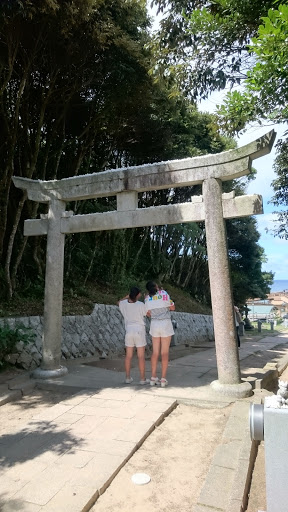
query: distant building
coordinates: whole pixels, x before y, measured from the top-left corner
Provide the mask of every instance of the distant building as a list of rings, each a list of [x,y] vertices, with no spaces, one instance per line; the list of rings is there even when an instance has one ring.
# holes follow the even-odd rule
[[[267,299],[258,299],[260,298],[249,299],[247,302],[247,307],[249,308],[248,317],[251,321],[255,321],[259,319],[269,321],[273,319],[286,317],[288,314],[288,291],[286,290],[283,292],[275,292],[268,294]]]
[[[269,305],[265,304],[255,301],[247,301],[247,305],[250,311],[248,313],[248,317],[250,321],[254,321],[258,320],[258,319],[267,321],[274,320],[274,319],[277,315],[277,311],[274,307],[273,305]]]
[[[283,317],[284,317],[284,315],[288,314],[288,292],[284,291],[285,292],[275,292],[268,295],[268,298],[271,304],[277,309],[278,315],[278,316]]]

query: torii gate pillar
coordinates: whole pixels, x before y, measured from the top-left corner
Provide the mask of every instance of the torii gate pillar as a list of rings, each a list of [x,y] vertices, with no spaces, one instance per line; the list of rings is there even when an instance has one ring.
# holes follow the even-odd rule
[[[203,196],[205,208],[205,224],[209,272],[213,317],[217,363],[218,375],[218,380],[211,383],[212,388],[223,393],[235,396],[235,398],[243,396],[248,396],[251,392],[251,385],[247,382],[241,382],[240,369],[237,344],[235,342],[235,327],[233,303],[230,275],[225,221],[223,217],[222,198],[222,182],[218,179],[210,178],[203,181]]]
[[[65,202],[57,199],[51,199],[49,206],[47,224],[48,222],[47,239],[46,262],[45,283],[44,306],[43,342],[42,367],[34,370],[33,375],[36,378],[45,378],[60,376],[67,374],[68,369],[60,364],[61,358],[61,342],[58,341],[62,339],[62,320],[63,286],[64,254],[65,234],[61,233],[61,218],[66,206]]]

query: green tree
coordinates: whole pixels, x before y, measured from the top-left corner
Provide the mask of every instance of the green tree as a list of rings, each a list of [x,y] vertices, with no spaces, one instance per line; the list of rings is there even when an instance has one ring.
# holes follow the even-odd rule
[[[283,141],[279,141],[278,146],[278,154],[276,158],[274,166],[275,172],[277,177],[272,183],[275,193],[270,202],[276,206],[285,207],[287,208],[281,212],[277,212],[277,222],[273,233],[281,238],[288,239],[288,167],[288,143],[287,139]]]
[[[201,0],[154,0],[154,3],[163,14],[163,19],[160,24],[160,29],[154,40],[154,47],[156,62],[154,72],[156,76],[176,76],[176,85],[193,99],[209,97],[210,92],[241,83],[246,77],[247,67],[250,67],[249,43],[252,37],[256,35],[262,16],[266,15],[269,8],[282,2],[267,0],[216,0],[211,1]]]
[[[223,107],[219,109],[219,113],[224,121],[226,130],[232,133],[239,131],[250,121],[265,119],[274,122],[288,122],[288,109],[287,105],[288,95],[288,58],[287,54],[288,44],[287,40],[288,30],[288,5],[280,5],[278,10],[274,8],[268,10],[267,16],[262,18],[262,23],[259,27],[257,36],[253,37],[249,49],[250,55],[254,56],[251,67],[243,83],[243,91],[235,91],[228,93]]]
[[[262,18],[263,23],[259,28],[257,36],[253,38],[249,48],[251,53],[255,55],[256,61],[251,70],[247,73],[247,77],[243,84],[243,90],[228,93],[223,105],[218,109],[219,119],[226,132],[234,133],[244,128],[248,122],[265,120],[277,123],[287,123],[288,117],[288,5],[284,4],[277,9],[269,9],[267,16]],[[288,203],[287,145],[287,139],[279,142],[277,148],[278,154],[274,166],[277,177],[272,183],[275,194],[270,201],[275,205],[287,207]],[[288,222],[287,210],[277,212],[278,220],[273,233],[288,240]]]
[[[11,186],[11,178],[13,174],[35,179],[51,180],[113,168],[219,152],[236,146],[231,139],[221,136],[215,116],[200,113],[175,87],[176,69],[171,71],[169,79],[155,81],[148,72],[152,56],[149,48],[148,21],[145,4],[143,0],[111,0],[104,2],[97,0],[41,0],[37,3],[30,1],[5,0],[0,6],[0,123],[4,141],[0,148],[1,164],[0,231],[1,273],[9,296],[17,288],[28,294],[32,287],[38,298],[41,292],[45,263],[45,240],[38,237],[27,239],[22,236],[22,221],[45,212],[45,206],[30,202],[22,193]],[[96,279],[101,282],[128,282],[136,277],[159,277],[167,279],[188,290],[199,299],[209,301],[209,283],[205,242],[205,226],[201,224],[153,227],[87,234],[68,235],[65,250],[65,287],[86,284],[89,279]],[[191,201],[191,195],[202,193],[198,186],[144,193],[140,198],[140,207]],[[96,201],[81,201],[66,206],[79,214],[116,209],[116,198],[103,198]]]
[[[270,287],[273,281],[273,274],[262,272],[261,267],[265,260],[264,250],[258,243],[260,236],[257,230],[256,220],[252,217],[227,220],[227,231],[229,254],[234,302],[243,306],[248,298],[253,297],[265,298],[266,294],[270,291]]]
[[[156,57],[155,75],[168,76],[175,73],[177,86],[194,98],[205,98],[213,91],[241,85],[240,90],[234,89],[229,93],[218,111],[220,125],[225,132],[232,135],[242,130],[251,121],[287,122],[288,88],[287,72],[288,66],[287,36],[288,32],[288,5],[280,1],[256,0],[215,0],[211,1],[197,0],[190,2],[183,0],[153,0],[161,12],[166,12],[159,32],[155,39]],[[277,177],[272,184],[275,194],[271,201],[276,206],[287,206],[288,196],[287,160],[286,155],[287,146],[285,141],[278,144],[278,156],[275,166]],[[278,222],[273,233],[288,239],[287,211],[277,212]]]
[[[0,150],[1,165],[0,178],[0,260],[8,295],[12,295],[20,265],[23,260],[27,243],[19,228],[24,218],[33,218],[44,209],[39,204],[28,202],[26,196],[11,186],[11,178],[13,174],[35,179],[51,179],[67,177],[90,171],[91,157],[94,147],[98,147],[96,166],[96,170],[102,170],[107,165],[107,155],[112,155],[111,143],[122,129],[127,117],[126,110],[131,113],[131,102],[134,101],[134,116],[137,103],[149,87],[146,58],[144,47],[147,40],[146,28],[148,24],[145,1],[139,0],[101,2],[97,0],[38,0],[40,2],[8,0],[0,3],[0,124],[2,139]],[[35,240],[28,244],[30,253],[40,272],[39,241]]]

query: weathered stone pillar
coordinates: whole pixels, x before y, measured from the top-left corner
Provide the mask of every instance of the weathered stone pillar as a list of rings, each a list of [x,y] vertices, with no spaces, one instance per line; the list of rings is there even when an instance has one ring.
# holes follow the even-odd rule
[[[251,385],[248,383],[241,383],[240,370],[234,315],[227,244],[226,227],[222,209],[222,184],[221,180],[214,178],[209,178],[203,182],[203,196],[205,208],[205,222],[209,272],[216,351],[217,364],[218,370],[218,381],[214,381],[211,385],[214,389],[228,395],[232,395],[239,398],[251,395]]]
[[[61,228],[61,218],[62,214],[65,210],[65,202],[53,198],[49,204],[47,241],[46,262],[45,287],[44,319],[43,338],[43,356],[41,368],[36,369],[32,374],[33,377],[42,379],[60,376],[67,373],[67,368],[60,365],[61,355],[62,325],[63,280],[64,258],[64,249],[65,235],[60,232]]]

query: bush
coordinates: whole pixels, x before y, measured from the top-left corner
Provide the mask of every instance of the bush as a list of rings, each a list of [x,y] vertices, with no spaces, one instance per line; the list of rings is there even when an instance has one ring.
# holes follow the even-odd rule
[[[13,353],[17,343],[22,342],[23,344],[27,344],[34,341],[36,335],[32,330],[19,323],[13,328],[11,328],[7,325],[0,325],[0,369],[5,363],[5,359],[9,354]]]

